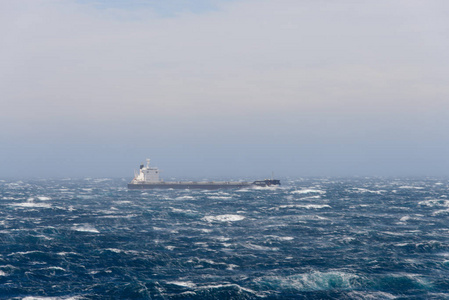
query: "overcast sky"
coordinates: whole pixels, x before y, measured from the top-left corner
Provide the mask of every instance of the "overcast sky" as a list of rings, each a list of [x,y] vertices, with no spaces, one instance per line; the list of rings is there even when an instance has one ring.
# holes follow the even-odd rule
[[[41,177],[132,177],[134,169],[147,157],[164,171],[163,178],[178,177],[269,177],[274,170],[278,177],[353,175],[419,176],[426,175],[447,176],[449,171],[449,0],[376,0],[364,1],[294,0],[170,1],[148,0],[83,1],[69,0],[11,0],[0,2],[0,178]]]

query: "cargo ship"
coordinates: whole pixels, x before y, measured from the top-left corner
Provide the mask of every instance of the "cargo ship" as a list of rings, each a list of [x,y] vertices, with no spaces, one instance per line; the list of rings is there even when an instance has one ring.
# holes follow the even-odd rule
[[[216,189],[233,188],[259,187],[280,186],[280,180],[272,179],[257,180],[253,182],[231,181],[163,181],[159,176],[160,172],[158,168],[150,166],[150,159],[146,159],[146,167],[141,163],[139,171],[136,171],[134,178],[128,185],[128,189],[205,189],[212,190]]]

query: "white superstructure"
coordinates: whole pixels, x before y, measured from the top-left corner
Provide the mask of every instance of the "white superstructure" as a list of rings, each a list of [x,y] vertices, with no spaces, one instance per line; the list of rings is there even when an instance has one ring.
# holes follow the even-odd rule
[[[150,167],[150,159],[146,159],[146,167],[142,164],[140,167],[139,173],[135,172],[135,176],[133,180],[133,182],[151,183],[155,183],[162,182],[162,181],[159,177],[159,169],[156,167]]]

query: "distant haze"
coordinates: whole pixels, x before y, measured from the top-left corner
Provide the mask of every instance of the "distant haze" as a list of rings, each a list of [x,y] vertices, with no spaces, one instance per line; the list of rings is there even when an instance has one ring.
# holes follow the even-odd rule
[[[163,177],[232,177],[270,177],[273,170],[277,176],[385,175],[390,176],[447,176],[449,171],[449,2],[442,0],[311,1],[293,0],[190,1],[135,1],[16,0],[0,2],[0,178],[41,177],[132,177],[134,169],[148,157],[163,170]]]

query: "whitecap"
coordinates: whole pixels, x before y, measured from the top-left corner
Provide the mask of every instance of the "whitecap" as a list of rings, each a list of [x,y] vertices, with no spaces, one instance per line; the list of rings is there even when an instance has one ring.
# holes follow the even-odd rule
[[[280,249],[277,247],[270,247],[258,245],[253,244],[249,243],[245,243],[247,244],[244,244],[244,247],[249,249],[263,251],[277,251]]]
[[[132,202],[127,200],[123,200],[119,201],[114,201],[115,204],[132,204]]]
[[[351,291],[349,294],[351,300],[352,299],[357,299],[376,300],[387,300],[394,299],[398,298],[396,296],[389,293],[383,292],[372,292],[362,291],[364,292],[358,291]]]
[[[382,192],[386,192],[384,190],[380,190],[376,191],[363,188],[353,188],[352,191],[358,193],[369,193],[378,194],[382,194]]]
[[[278,185],[272,185],[270,186],[251,186],[250,189],[255,190],[271,190],[273,191],[276,190],[284,188]]]
[[[407,215],[408,216],[404,216],[400,218],[401,223],[402,222],[405,222],[409,220],[411,217]]]
[[[245,219],[245,217],[240,215],[228,214],[223,214],[225,215],[210,216],[206,216],[202,218],[204,220],[208,222],[229,222],[240,221],[244,219]]]
[[[196,199],[192,196],[180,196],[174,199],[178,200],[191,200]]]
[[[292,204],[290,205],[282,205],[274,208],[270,208],[270,210],[275,210],[293,208],[299,208],[314,209],[331,208],[331,206],[326,204],[310,204],[302,205],[296,204]]]
[[[97,229],[89,225],[76,225],[72,227],[72,231],[73,230],[80,232],[101,233],[97,230]]]
[[[232,270],[239,267],[238,265],[232,264],[227,264],[223,262],[216,262],[210,259],[198,259],[197,262],[200,263],[206,263],[210,265],[214,265],[225,266],[227,270]],[[189,262],[193,263],[196,261],[191,260]]]
[[[204,248],[208,247],[208,243],[204,242],[195,242],[194,245],[201,246],[202,247],[206,247]]]
[[[183,287],[192,288],[196,287],[196,284],[190,281],[171,281],[166,283],[171,284],[172,284]]]
[[[66,271],[64,268],[56,266],[51,266],[43,269],[51,270],[55,270]]]
[[[289,241],[294,239],[294,237],[286,236],[284,237],[272,235],[265,236],[267,237],[267,238],[279,241]]]
[[[300,190],[297,190],[289,192],[292,194],[303,194],[314,193],[325,194],[326,192],[326,191],[314,189],[304,189]]]
[[[36,253],[41,253],[41,251],[34,250],[34,251],[19,252],[15,252],[10,254],[8,254],[8,256],[19,255],[26,255]]]
[[[37,198],[42,201],[47,201],[52,199],[50,197],[42,196],[38,196]]]
[[[416,189],[420,190],[425,188],[423,187],[409,186],[401,186],[398,188],[403,189]]]
[[[331,220],[329,218],[317,215],[305,214],[307,215],[304,215],[292,216],[288,218],[295,219],[297,222],[301,222],[306,223],[305,219],[306,220],[323,220],[327,221]]]
[[[24,203],[20,203],[10,204],[10,205],[19,207],[32,208],[51,208],[51,205],[46,203],[42,203],[28,202],[22,202]]]
[[[221,191],[217,192],[210,192],[206,193],[207,195],[214,196],[228,196],[231,194],[224,192]]]
[[[300,200],[307,200],[311,199],[309,200],[317,199],[321,199],[321,196],[319,195],[313,195],[315,196],[310,196],[304,197]]]
[[[449,213],[449,209],[445,209],[441,210],[438,210],[432,213],[433,216],[445,214],[448,214]]]
[[[354,287],[354,281],[359,278],[356,275],[349,273],[335,271],[327,272],[320,272],[316,271],[311,273],[293,275],[284,277],[278,276],[271,276],[262,278],[261,281],[270,283],[276,285],[280,289],[290,289],[292,288],[299,291],[318,291],[336,289],[334,288],[343,289],[350,289]]]
[[[92,195],[78,195],[77,197],[81,199],[86,200],[94,199],[96,197]]]
[[[196,212],[190,209],[182,209],[170,207],[170,209],[173,211],[171,212],[178,213],[189,214],[193,214]]]
[[[55,254],[62,256],[65,256],[70,254],[71,255],[77,255],[77,253],[75,252],[59,252]]]
[[[83,298],[81,297],[76,296],[58,297],[49,297],[31,296],[27,296],[21,299],[24,300],[78,300]]]
[[[188,297],[185,299],[190,299],[198,294],[194,293],[196,292],[190,291],[186,291],[179,294],[180,295],[184,297]]]
[[[42,235],[37,235],[34,237],[40,238],[46,240],[53,240],[53,238],[51,238],[41,234]]]
[[[449,207],[449,200],[435,199],[428,199],[430,200],[426,200],[418,202],[419,205],[431,207]]]
[[[396,236],[404,236],[407,234],[400,232],[384,231],[382,232],[380,232],[387,235]]]
[[[339,241],[345,243],[350,243],[356,240],[354,237],[344,236],[340,238],[339,237]]]
[[[219,284],[217,285],[209,285],[200,287],[200,289],[220,289],[224,288],[235,287],[240,290],[243,291],[253,294],[257,294],[255,291],[248,288],[244,288],[236,284]]]
[[[113,179],[107,178],[97,178],[99,179],[94,179],[93,182],[97,183],[101,183],[106,181],[110,181]]]
[[[116,253],[120,253],[124,251],[119,249],[113,248],[108,248],[106,249],[105,250]]]

